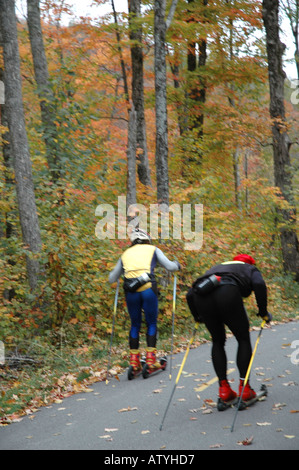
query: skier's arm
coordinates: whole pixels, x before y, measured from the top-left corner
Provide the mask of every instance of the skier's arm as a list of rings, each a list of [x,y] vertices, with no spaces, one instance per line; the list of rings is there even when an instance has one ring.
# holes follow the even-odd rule
[[[159,248],[156,248],[156,251],[155,251],[157,262],[169,271],[177,271],[179,268],[180,270],[180,264],[176,261],[170,261],[163,253]]]
[[[121,259],[119,259],[116,265],[109,275],[109,281],[111,284],[117,281],[119,278],[123,273],[124,272],[122,263]]]

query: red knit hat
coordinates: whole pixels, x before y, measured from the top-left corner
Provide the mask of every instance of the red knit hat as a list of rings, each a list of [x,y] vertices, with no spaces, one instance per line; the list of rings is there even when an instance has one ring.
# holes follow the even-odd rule
[[[255,260],[249,255],[245,254],[239,254],[232,259],[236,261],[241,261],[250,264],[255,264]]]

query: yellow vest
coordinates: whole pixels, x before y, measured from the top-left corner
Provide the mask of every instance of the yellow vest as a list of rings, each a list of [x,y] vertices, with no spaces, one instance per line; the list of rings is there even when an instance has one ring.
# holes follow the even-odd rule
[[[124,270],[124,276],[127,278],[135,278],[139,277],[142,273],[151,273],[152,261],[156,247],[152,245],[142,244],[136,244],[129,248],[122,254],[121,258]],[[140,292],[147,289],[151,287],[151,282],[144,285],[136,291]]]

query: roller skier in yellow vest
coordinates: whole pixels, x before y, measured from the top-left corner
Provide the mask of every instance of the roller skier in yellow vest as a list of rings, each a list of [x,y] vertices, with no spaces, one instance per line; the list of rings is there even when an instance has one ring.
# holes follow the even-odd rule
[[[170,261],[163,253],[160,249],[152,245],[150,235],[141,229],[137,228],[131,232],[130,236],[131,246],[126,249],[118,261],[115,267],[109,276],[109,282],[114,284],[123,274],[124,278],[124,286],[126,302],[131,321],[131,326],[129,336],[130,358],[130,365],[135,374],[142,370],[141,369],[139,346],[139,336],[142,318],[142,310],[144,313],[147,327],[146,344],[147,342],[146,357],[146,363],[149,369],[157,369],[162,367],[156,358],[156,342],[158,310],[158,302],[157,287],[154,275],[154,270],[157,263],[164,267],[169,271],[175,271],[181,268],[177,261]]]

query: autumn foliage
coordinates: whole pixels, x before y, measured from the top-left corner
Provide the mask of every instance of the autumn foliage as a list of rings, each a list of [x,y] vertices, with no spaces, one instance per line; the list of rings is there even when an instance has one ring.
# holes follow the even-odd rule
[[[0,241],[1,249],[0,272],[0,337],[10,349],[20,344],[23,349],[31,338],[43,338],[55,345],[70,344],[78,347],[107,344],[111,333],[114,290],[107,282],[108,274],[127,245],[127,241],[115,239],[100,240],[95,236],[96,206],[106,203],[117,207],[117,197],[126,194],[128,106],[124,92],[119,53],[114,23],[107,17],[62,20],[68,12],[60,9],[62,2],[44,1],[42,12],[43,34],[51,84],[55,99],[55,121],[61,176],[54,182],[49,175],[26,21],[21,18],[18,26],[24,107],[33,171],[36,199],[43,246],[39,258],[43,267],[36,292],[31,293],[26,279],[25,256],[17,213],[13,171],[0,159]],[[175,323],[178,332],[193,324],[185,300],[185,294],[193,279],[213,264],[229,259],[238,252],[248,252],[255,257],[269,287],[269,308],[274,318],[286,318],[293,315],[298,293],[291,277],[283,274],[278,232],[280,222],[277,218],[276,208],[287,204],[274,186],[266,60],[259,0],[234,2],[236,7],[220,0],[211,3],[207,10],[194,10],[192,20],[184,2],[179,2],[177,13],[167,33],[167,73],[169,144],[169,188],[170,204],[203,204],[204,214],[203,247],[198,251],[185,251],[184,240],[154,240],[170,259],[177,258],[183,267],[178,276],[178,300]],[[153,12],[150,4],[145,11],[143,21],[145,108],[148,154],[153,186],[147,188],[137,180],[137,201],[145,205],[156,203],[154,76],[152,31],[153,25]],[[161,282],[159,327],[161,336],[168,339],[171,326],[172,279],[161,268],[157,275]],[[186,69],[187,45],[200,38],[207,40],[208,56],[205,66],[192,73]],[[127,19],[125,15],[119,18],[122,55],[125,63],[129,84],[131,79],[130,48]],[[115,341],[126,341],[129,321],[121,291],[115,330]],[[198,105],[188,91],[200,78],[205,79],[206,101]],[[197,128],[188,125],[180,133],[179,120],[187,116],[190,121],[200,114],[204,115],[203,134],[199,139]],[[287,108],[292,133],[297,133],[296,108],[288,101]],[[248,311],[254,320],[256,309],[253,298],[248,303]],[[173,64],[177,65],[178,75],[173,74]],[[1,125],[3,137],[7,128]]]

